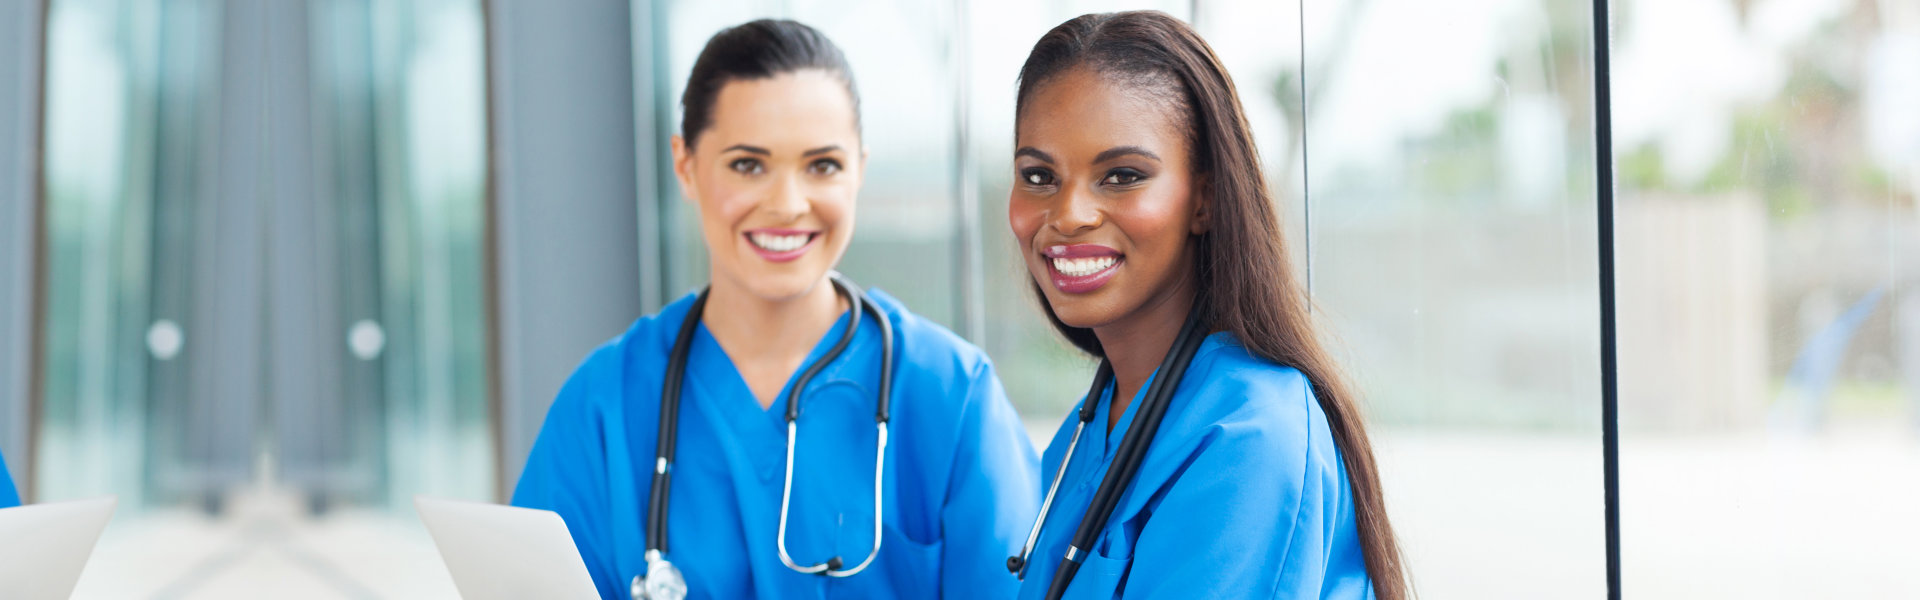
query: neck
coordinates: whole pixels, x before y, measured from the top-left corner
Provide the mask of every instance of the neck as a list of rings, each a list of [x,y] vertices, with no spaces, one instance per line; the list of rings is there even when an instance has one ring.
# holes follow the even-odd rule
[[[1184,280],[1171,287],[1169,293],[1151,300],[1134,314],[1110,324],[1093,329],[1113,370],[1115,388],[1110,408],[1107,428],[1110,433],[1135,396],[1164,359],[1178,336],[1195,299],[1190,281]]]
[[[769,299],[757,296],[716,273],[713,277],[702,321],[730,359],[748,380],[763,406],[769,405],[784,379],[804,358],[833,325],[846,307],[832,283],[824,279],[808,291],[789,298]],[[768,381],[756,382],[764,372]]]

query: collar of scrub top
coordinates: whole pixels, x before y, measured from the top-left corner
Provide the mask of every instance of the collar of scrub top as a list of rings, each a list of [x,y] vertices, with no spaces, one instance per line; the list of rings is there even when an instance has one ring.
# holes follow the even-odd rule
[[[1056,599],[1062,596],[1085,556],[1092,547],[1137,471],[1188,366],[1206,337],[1201,321],[1202,303],[1197,299],[1137,409],[1134,422],[1125,433],[1120,446],[1094,495],[1050,584],[1046,599]],[[1096,415],[1098,399],[1112,378],[1111,364],[1103,359],[1092,386],[1081,407],[1078,424],[1020,555],[1008,558],[1008,569],[1023,580],[1032,551],[1081,434]]]
[[[836,291],[850,304],[848,325],[833,347],[802,372],[788,391],[785,418],[787,430],[787,450],[777,545],[782,564],[798,572],[844,578],[859,573],[872,563],[880,549],[882,537],[882,482],[885,451],[888,441],[889,406],[894,355],[893,327],[889,316],[858,287],[836,271],[828,274]],[[812,566],[801,566],[790,557],[785,544],[790,503],[801,392],[810,381],[844,352],[855,337],[865,312],[871,312],[880,329],[882,357],[876,409],[877,441],[875,467],[873,545],[867,557],[853,568],[842,570],[843,560],[838,556]],[[675,458],[679,401],[692,339],[699,325],[710,290],[701,291],[682,322],[671,351],[663,384],[655,467],[649,501],[645,556],[649,575],[634,577],[631,594],[636,600],[678,600],[686,595],[684,577],[667,559],[666,532],[671,468]]]

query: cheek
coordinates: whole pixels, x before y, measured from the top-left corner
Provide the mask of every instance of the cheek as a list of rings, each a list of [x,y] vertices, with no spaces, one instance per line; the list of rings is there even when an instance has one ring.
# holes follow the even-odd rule
[[[1157,195],[1141,198],[1125,211],[1119,211],[1111,217],[1136,245],[1159,250],[1164,250],[1184,243],[1189,234],[1189,196],[1183,191],[1162,193]]]
[[[1023,251],[1029,248],[1033,235],[1037,232],[1043,219],[1043,213],[1035,203],[1023,201],[1017,193],[1010,195],[1008,206],[1008,218],[1010,229]]]
[[[701,185],[702,195],[699,200],[703,227],[712,233],[727,234],[750,212],[755,204],[753,188],[737,180],[718,176],[702,177]]]
[[[753,181],[744,181],[738,177],[728,177],[717,173],[706,180],[705,187],[709,190],[707,206],[730,221],[736,221],[753,211],[753,207],[760,202],[760,192]]]
[[[859,187],[857,181],[848,180],[823,184],[816,187],[810,195],[810,210],[823,226],[833,229],[847,229],[852,226]],[[847,232],[841,230],[840,237],[847,237]]]

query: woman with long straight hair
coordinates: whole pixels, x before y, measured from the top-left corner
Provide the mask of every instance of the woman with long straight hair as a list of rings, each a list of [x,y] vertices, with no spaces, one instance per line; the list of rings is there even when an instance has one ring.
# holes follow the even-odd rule
[[[586,358],[553,402],[512,498],[515,505],[556,511],[564,520],[603,598],[667,600],[690,598],[904,598],[1010,596],[1018,584],[999,567],[1035,513],[1036,455],[984,352],[878,290],[864,292],[833,271],[853,236],[856,201],[866,162],[854,81],[842,51],[816,29],[791,21],[759,20],[722,30],[709,41],[692,68],[682,100],[682,131],[671,140],[675,174],[687,199],[697,208],[710,266],[709,285],[644,318]]]
[[[1292,268],[1279,219],[1235,86],[1213,51],[1188,25],[1158,11],[1084,15],[1057,26],[1036,44],[1021,71],[1016,102],[1015,178],[1009,201],[1009,223],[1048,318],[1071,343],[1102,362],[1094,387],[1046,448],[1041,471],[1051,483],[1026,551],[1007,562],[1024,580],[1020,598],[1405,598],[1409,594],[1373,455],[1352,388],[1320,341],[1303,287]]]

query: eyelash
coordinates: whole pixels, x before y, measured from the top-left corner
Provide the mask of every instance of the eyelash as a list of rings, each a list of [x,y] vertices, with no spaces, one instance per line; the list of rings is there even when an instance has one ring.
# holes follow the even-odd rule
[[[1147,175],[1137,170],[1129,168],[1119,168],[1108,172],[1101,180],[1101,185],[1128,186],[1137,184],[1147,179]],[[1049,186],[1055,184],[1052,173],[1046,169],[1037,167],[1022,170],[1020,174],[1021,181],[1027,185],[1036,186]]]
[[[809,163],[807,168],[808,173],[820,176],[831,176],[840,173],[844,166],[836,159],[820,159]],[[729,167],[735,172],[747,175],[758,175],[765,172],[765,166],[759,159],[751,158],[739,158],[730,162]]]
[[[1120,168],[1109,172],[1102,180],[1103,184],[1124,186],[1136,184],[1147,179],[1146,175],[1134,169],[1126,168]],[[1128,179],[1128,181],[1119,181],[1123,178]]]

